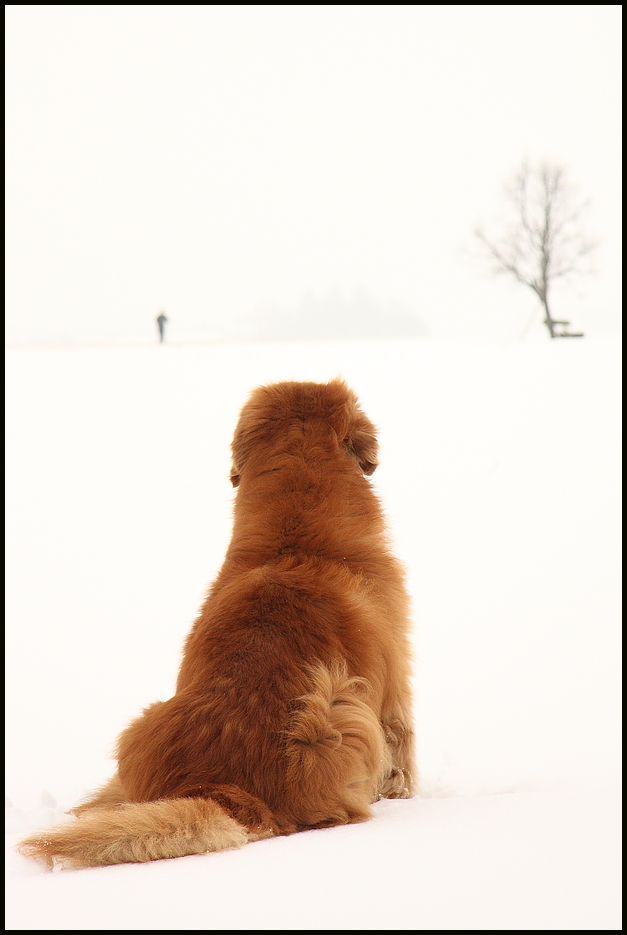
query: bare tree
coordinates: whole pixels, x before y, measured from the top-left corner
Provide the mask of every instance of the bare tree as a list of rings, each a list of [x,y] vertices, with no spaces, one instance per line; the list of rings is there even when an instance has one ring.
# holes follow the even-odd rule
[[[488,237],[480,227],[474,231],[482,246],[482,253],[490,258],[494,274],[506,273],[533,290],[539,298],[545,313],[544,321],[552,338],[563,337],[582,337],[583,334],[566,331],[571,322],[555,320],[551,314],[548,300],[550,287],[555,280],[576,273],[589,272],[584,262],[596,244],[584,237],[581,229],[583,212],[587,204],[576,202],[576,191],[566,178],[565,170],[559,166],[544,164],[533,170],[524,162],[513,181],[506,189],[507,200],[514,213],[510,226],[497,237]]]

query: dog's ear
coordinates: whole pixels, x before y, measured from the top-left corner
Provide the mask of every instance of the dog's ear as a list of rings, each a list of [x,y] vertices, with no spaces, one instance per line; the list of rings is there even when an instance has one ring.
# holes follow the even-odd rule
[[[258,442],[260,438],[267,430],[268,417],[267,408],[262,407],[264,388],[260,387],[252,393],[241,411],[231,444],[231,462],[230,479],[233,487],[239,487],[241,473],[250,453]]]
[[[360,467],[364,474],[369,475],[373,474],[378,464],[378,444],[375,436],[366,431],[357,430],[350,434],[347,438],[345,443],[349,451],[356,459]]]
[[[328,382],[328,391],[335,397],[336,407],[332,415],[331,424],[336,433],[338,440],[355,460],[364,474],[371,475],[378,465],[378,445],[375,426],[360,408],[355,394],[345,383],[342,379],[338,378]]]
[[[372,475],[379,463],[378,456],[378,444],[375,427],[360,409],[353,403],[349,408],[349,415],[347,432],[345,437],[344,443],[348,450],[355,458],[364,474]]]

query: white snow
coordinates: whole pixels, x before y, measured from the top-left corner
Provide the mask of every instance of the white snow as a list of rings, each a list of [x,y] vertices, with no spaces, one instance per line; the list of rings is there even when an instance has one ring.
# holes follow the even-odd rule
[[[422,339],[307,344],[159,346],[8,351],[7,356],[7,926],[8,930],[251,929],[620,929],[620,353],[618,342],[585,340],[509,345],[444,344]],[[422,794],[410,801],[380,801],[366,824],[264,840],[236,851],[137,865],[51,873],[16,854],[11,846],[25,831],[49,824],[113,772],[109,755],[118,732],[147,704],[172,693],[184,637],[222,559],[230,534],[229,443],[239,409],[253,386],[279,379],[326,380],[341,374],[380,428],[381,465],[372,479],[388,514],[396,551],[407,567],[414,607],[416,718]]]

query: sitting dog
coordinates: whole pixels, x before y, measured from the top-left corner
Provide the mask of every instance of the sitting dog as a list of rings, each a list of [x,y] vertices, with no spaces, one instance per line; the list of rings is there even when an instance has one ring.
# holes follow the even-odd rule
[[[233,438],[231,482],[237,488],[232,539],[222,568],[187,639],[174,697],[150,706],[121,734],[117,746],[118,773],[100,791],[73,811],[77,819],[28,837],[19,847],[23,854],[75,868],[152,860],[222,850],[270,836],[367,820],[371,815],[370,804],[380,798],[411,797],[415,786],[408,635],[408,601],[401,568],[388,548],[381,508],[368,480],[378,463],[375,428],[358,406],[354,393],[339,379],[326,384],[283,382],[255,389],[243,409]]]

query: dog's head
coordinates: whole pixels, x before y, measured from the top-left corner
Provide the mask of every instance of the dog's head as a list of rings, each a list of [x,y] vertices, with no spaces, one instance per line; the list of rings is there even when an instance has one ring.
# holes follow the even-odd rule
[[[368,476],[373,473],[378,463],[378,446],[375,427],[359,407],[356,395],[341,379],[335,379],[326,384],[283,382],[260,387],[254,390],[241,412],[232,443],[233,462],[230,476],[233,486],[238,486],[243,468],[253,451],[276,438],[282,432],[288,432],[292,424],[308,422],[324,422],[337,441],[341,451],[355,468]]]

